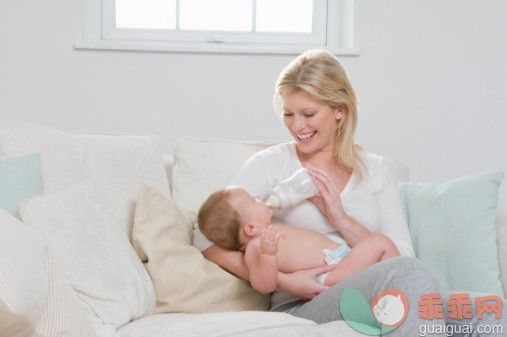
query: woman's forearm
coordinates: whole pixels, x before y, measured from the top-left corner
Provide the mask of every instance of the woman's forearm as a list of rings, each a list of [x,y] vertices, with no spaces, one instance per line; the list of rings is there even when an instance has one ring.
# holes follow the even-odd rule
[[[224,269],[233,274],[241,278],[241,279],[249,281],[249,270],[244,260],[244,253],[237,251],[233,251],[222,248],[215,245],[213,245],[208,248],[202,252],[205,258],[217,264]]]
[[[275,290],[282,291],[282,292],[291,293],[289,288],[288,287],[289,283],[288,282],[288,275],[284,273],[280,272],[278,272],[277,282]]]
[[[338,230],[340,232],[347,243],[349,245],[352,247],[356,245],[360,241],[370,235],[372,232],[355,220],[347,215],[345,215],[339,219],[333,222],[337,223],[332,223]]]
[[[336,266],[332,265],[322,265],[315,268],[306,270],[301,270],[288,274],[278,272],[276,290],[288,293],[296,296],[304,300],[308,300],[313,298],[329,287],[320,283],[316,279],[317,276],[331,271]]]

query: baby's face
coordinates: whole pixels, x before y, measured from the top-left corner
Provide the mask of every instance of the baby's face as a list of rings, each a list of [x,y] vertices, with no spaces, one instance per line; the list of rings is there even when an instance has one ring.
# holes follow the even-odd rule
[[[259,232],[268,227],[271,222],[272,212],[265,202],[261,200],[258,196],[253,197],[243,189],[238,187],[232,187],[229,201],[234,209],[236,209],[244,222],[250,222],[258,226]]]

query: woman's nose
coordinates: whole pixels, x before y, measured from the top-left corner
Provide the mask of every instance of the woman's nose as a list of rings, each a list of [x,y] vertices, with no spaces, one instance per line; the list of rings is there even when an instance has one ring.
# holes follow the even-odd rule
[[[302,116],[296,115],[294,121],[294,131],[300,131],[304,129],[306,125],[306,121]]]

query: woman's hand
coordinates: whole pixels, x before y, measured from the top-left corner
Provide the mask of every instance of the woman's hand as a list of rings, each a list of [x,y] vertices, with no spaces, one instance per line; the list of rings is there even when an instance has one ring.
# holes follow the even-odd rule
[[[321,212],[327,217],[329,221],[341,234],[349,246],[353,247],[364,238],[371,234],[371,231],[346,214],[341,201],[340,192],[330,177],[324,171],[308,165],[307,168],[309,174],[312,178],[314,183],[319,191],[320,196],[315,196],[310,198],[310,201],[314,202]]]
[[[327,173],[310,165],[306,166],[309,175],[311,176],[315,185],[319,191],[320,195],[309,198],[329,220],[337,229],[339,225],[346,216],[346,214],[342,204],[339,190]]]
[[[245,262],[244,257],[244,253],[239,251],[234,251],[222,248],[213,244],[205,250],[201,252],[205,258],[217,264],[222,268],[235,275],[243,279],[248,281],[250,277],[249,270]]]
[[[300,270],[292,273],[286,274],[279,272],[278,279],[277,290],[292,294],[304,300],[310,300],[328,288],[328,286],[315,281],[318,275],[329,272],[334,269],[335,265],[324,265],[312,269],[304,270]]]

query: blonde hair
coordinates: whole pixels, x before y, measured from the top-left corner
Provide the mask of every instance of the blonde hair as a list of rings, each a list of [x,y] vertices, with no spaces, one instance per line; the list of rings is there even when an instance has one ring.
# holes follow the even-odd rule
[[[223,248],[233,250],[239,250],[243,244],[240,241],[239,232],[242,226],[242,222],[240,214],[229,204],[230,190],[226,189],[222,189],[212,193],[202,205],[199,210],[197,218],[200,231],[213,243]]]
[[[330,108],[338,108],[341,104],[347,108],[342,117],[337,123],[335,130],[335,144],[333,152],[333,156],[337,163],[350,172],[355,172],[358,178],[357,183],[361,180],[367,172],[366,166],[359,153],[363,148],[359,145],[354,143],[354,135],[358,120],[358,100],[345,70],[337,58],[325,50],[307,50],[290,63],[281,73],[276,83],[274,99],[275,110],[280,114],[278,102],[282,95],[305,91],[317,99],[326,102]]]

